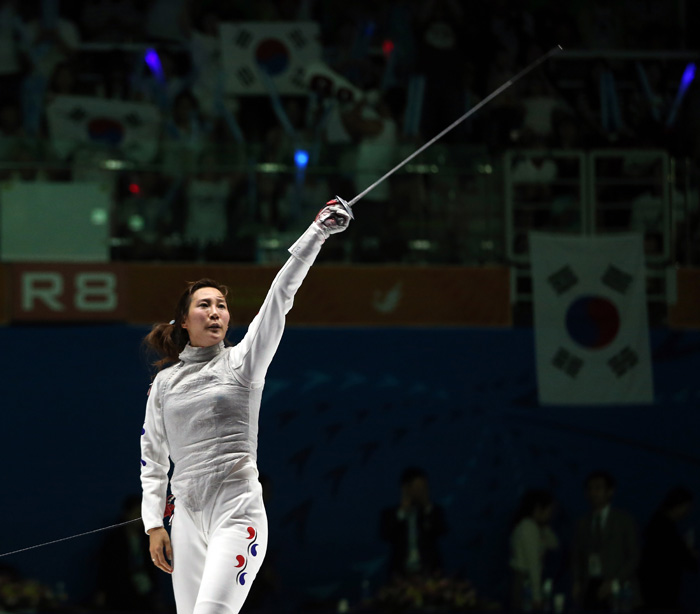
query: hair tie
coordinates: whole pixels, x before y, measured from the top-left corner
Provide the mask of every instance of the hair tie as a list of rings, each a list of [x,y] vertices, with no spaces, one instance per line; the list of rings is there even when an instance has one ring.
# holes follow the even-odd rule
[[[175,324],[175,320],[171,320],[169,323],[170,325],[174,325]]]

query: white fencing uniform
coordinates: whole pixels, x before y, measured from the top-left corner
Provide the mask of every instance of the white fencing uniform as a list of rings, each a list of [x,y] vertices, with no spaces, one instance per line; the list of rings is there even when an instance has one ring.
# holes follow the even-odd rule
[[[285,326],[285,316],[292,307],[294,296],[321,248],[324,232],[314,223],[289,250],[292,255],[276,276],[261,308],[241,342],[233,347],[224,347],[223,343],[206,348],[187,346],[179,356],[180,362],[158,373],[150,390],[141,442],[141,479],[143,491],[142,516],[146,531],[162,526],[167,493],[169,457],[175,465],[170,488],[176,499],[176,512],[172,523],[173,583],[178,614],[238,613],[264,557],[267,544],[267,523],[256,464],[258,420],[265,375],[279,344]]]

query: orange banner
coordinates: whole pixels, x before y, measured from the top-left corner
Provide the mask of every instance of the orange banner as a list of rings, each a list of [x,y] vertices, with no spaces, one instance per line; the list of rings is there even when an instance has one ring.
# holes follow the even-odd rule
[[[288,319],[295,324],[369,325],[374,326],[506,326],[511,324],[511,310],[509,292],[509,272],[506,268],[416,267],[353,267],[326,267],[311,271],[298,293],[294,310]]]
[[[204,277],[212,277],[231,287],[230,302],[234,322],[243,326],[256,314],[279,267],[223,264],[191,265],[135,264],[31,264],[0,264],[0,325],[12,322],[91,321],[118,321],[147,324],[171,319],[175,302],[186,282]],[[509,271],[506,267],[390,267],[317,265],[313,267],[299,291],[289,318],[289,325],[356,326],[509,326],[511,322]],[[671,328],[700,328],[700,268],[677,269],[677,303],[668,307],[668,323]]]
[[[317,266],[312,268],[295,298],[295,305],[288,318],[289,325],[450,326],[510,326],[509,271],[503,268],[432,267],[428,268],[402,267]],[[233,319],[242,324],[249,322],[258,311],[278,268],[222,265],[193,266],[129,265],[129,294],[133,300],[128,314],[131,322],[146,323],[169,320],[176,301],[186,282],[204,277],[212,277],[230,287],[229,301]]]
[[[122,266],[100,264],[30,263],[9,265],[11,321],[68,321],[73,322],[96,321],[122,321],[126,319],[128,299]]]
[[[5,281],[3,301],[6,306],[2,321],[121,321],[148,324],[171,319],[176,300],[187,282],[210,276],[230,287],[230,306],[234,322],[244,326],[255,316],[279,267],[217,264],[201,265],[124,264],[120,265],[58,264],[31,264],[0,266],[0,282]],[[289,320],[290,325],[351,326],[508,326],[511,322],[508,268],[424,267],[388,267],[319,265],[312,268],[297,295]]]

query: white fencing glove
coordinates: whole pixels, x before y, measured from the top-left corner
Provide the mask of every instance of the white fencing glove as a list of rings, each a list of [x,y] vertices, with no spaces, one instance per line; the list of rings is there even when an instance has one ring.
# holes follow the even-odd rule
[[[350,215],[342,205],[341,206],[335,198],[327,203],[325,207],[321,209],[315,219],[315,222],[322,231],[326,239],[332,234],[344,231],[348,227],[350,220]]]

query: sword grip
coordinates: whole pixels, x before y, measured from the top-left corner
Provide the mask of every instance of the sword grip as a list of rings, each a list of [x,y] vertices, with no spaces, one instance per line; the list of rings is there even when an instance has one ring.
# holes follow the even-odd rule
[[[342,198],[336,195],[335,198],[340,205],[342,205],[350,217],[350,218],[354,220],[354,216],[352,211],[352,207]]]

